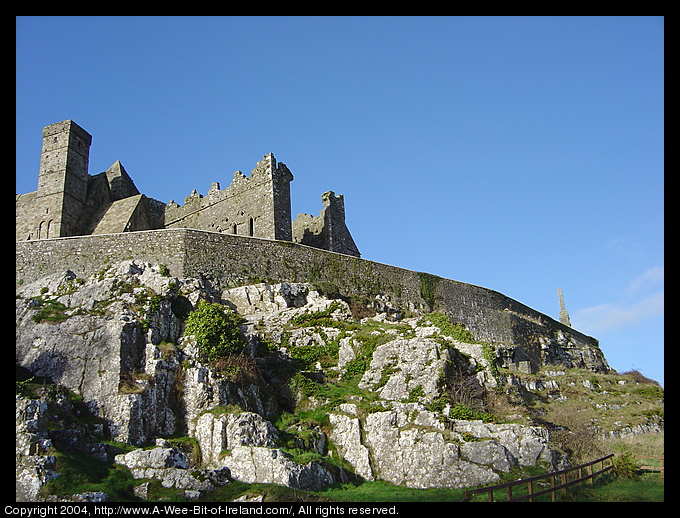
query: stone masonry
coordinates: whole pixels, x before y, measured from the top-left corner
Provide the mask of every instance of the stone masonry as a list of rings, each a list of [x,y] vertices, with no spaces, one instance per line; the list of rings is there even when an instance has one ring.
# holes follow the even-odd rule
[[[37,191],[16,195],[16,240],[21,241],[50,238],[119,233],[154,229],[185,228],[286,241],[292,241],[340,253],[359,257],[360,253],[345,223],[344,198],[329,191],[322,195],[324,208],[318,217],[302,214],[292,223],[291,216],[290,183],[294,177],[285,164],[277,162],[273,154],[265,155],[248,176],[237,170],[229,186],[224,189],[215,181],[205,197],[194,190],[180,205],[173,200],[166,204],[140,193],[119,160],[106,171],[90,177],[88,170],[91,135],[71,120],[67,120],[43,128],[43,142]]]
[[[193,192],[181,206],[171,201],[168,205],[141,194],[118,160],[107,171],[91,177],[87,172],[90,135],[69,120],[45,128],[38,191],[17,196],[16,286],[50,274],[70,270],[79,277],[95,274],[114,262],[133,259],[166,266],[171,276],[200,278],[220,289],[259,283],[304,282],[340,297],[379,300],[419,313],[439,310],[471,331],[476,338],[494,345],[499,366],[532,373],[541,365],[554,364],[605,372],[610,370],[596,340],[571,328],[567,321],[559,322],[493,290],[362,259],[344,221],[344,199],[330,191],[322,196],[324,208],[317,217],[302,214],[291,223],[289,184],[293,177],[288,168],[267,154],[248,177],[237,171],[230,186],[223,190],[215,183],[205,197]]]

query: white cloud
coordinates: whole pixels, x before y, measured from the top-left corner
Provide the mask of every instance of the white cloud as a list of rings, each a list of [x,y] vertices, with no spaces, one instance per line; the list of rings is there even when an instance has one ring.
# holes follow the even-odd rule
[[[632,280],[626,291],[627,295],[631,295],[638,292],[642,289],[647,287],[664,281],[664,266],[657,266],[649,269],[640,276]]]
[[[638,300],[627,303],[609,303],[581,309],[574,312],[571,319],[575,328],[588,334],[597,333],[615,328],[621,328],[635,325],[647,318],[664,315],[664,294],[663,290]]]
[[[621,300],[614,302],[584,308],[574,311],[571,317],[574,327],[588,334],[600,333],[604,331],[626,328],[639,324],[645,319],[664,315],[664,292],[663,288],[664,266],[656,266],[648,269],[630,282],[622,294]]]

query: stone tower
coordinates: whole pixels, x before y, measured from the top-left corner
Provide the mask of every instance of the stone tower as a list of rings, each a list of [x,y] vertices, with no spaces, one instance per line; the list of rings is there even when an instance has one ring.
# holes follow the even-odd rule
[[[332,191],[328,191],[322,194],[323,209],[317,218],[305,213],[299,214],[292,224],[293,241],[299,243],[348,255],[360,257],[360,253],[345,223],[344,195],[337,195]]]
[[[270,239],[292,241],[291,224],[291,208],[290,183],[293,179],[293,175],[283,163],[277,164],[273,154],[269,153],[263,160],[257,163],[256,168],[252,170],[251,180],[260,177],[264,180],[262,187],[265,191],[261,199],[262,203],[261,209],[264,223],[266,227],[257,232],[249,226],[248,231],[250,235],[259,235]]]
[[[66,237],[78,234],[77,224],[87,202],[89,150],[92,136],[71,120],[67,120],[43,128],[43,139],[37,190],[36,195],[36,204],[40,212],[34,220],[36,238]]]
[[[560,308],[559,319],[561,323],[567,326],[571,327],[570,318],[568,313],[565,307],[563,296],[561,288],[558,288],[558,295],[560,304]]]

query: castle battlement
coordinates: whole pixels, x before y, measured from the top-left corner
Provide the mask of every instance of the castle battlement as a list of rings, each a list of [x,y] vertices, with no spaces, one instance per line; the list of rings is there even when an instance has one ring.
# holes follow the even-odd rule
[[[67,120],[43,128],[43,144],[37,191],[19,195],[16,199],[16,241],[109,233],[130,232],[156,229],[187,228],[276,240],[291,241],[354,256],[361,256],[345,223],[344,202],[341,210],[329,210],[326,200],[319,220],[304,216],[294,224],[291,217],[290,183],[294,178],[290,170],[270,153],[257,162],[249,177],[237,170],[227,188],[221,190],[219,182],[214,182],[205,197],[194,189],[181,206],[173,200],[165,203],[140,193],[118,159],[106,172],[91,176],[88,172],[91,136],[73,121]],[[312,227],[305,226],[305,222],[312,222]]]

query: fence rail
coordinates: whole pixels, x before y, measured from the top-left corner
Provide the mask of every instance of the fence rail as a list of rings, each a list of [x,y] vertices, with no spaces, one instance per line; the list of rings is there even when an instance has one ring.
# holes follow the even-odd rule
[[[640,466],[640,469],[654,471],[659,471],[661,478],[664,478],[664,458],[662,455],[661,457],[642,455],[634,455],[634,457],[647,460],[650,459],[659,460],[659,466],[645,465]]]
[[[614,464],[612,460],[614,453],[584,464],[563,470],[503,484],[464,491],[462,502],[470,501],[471,497],[476,494],[487,493],[487,498],[489,502],[494,502],[494,491],[506,489],[506,501],[521,501],[525,500],[532,501],[536,497],[550,493],[552,502],[556,500],[556,492],[560,490],[566,493],[568,486],[588,481],[592,484],[595,477],[612,469]],[[526,485],[528,494],[513,497],[512,492],[512,488],[518,486]],[[551,487],[534,492],[534,484],[549,478]],[[574,472],[578,472],[578,478],[572,480],[568,480],[568,475]],[[594,465],[600,462],[600,469],[593,472],[594,466]],[[604,465],[606,460],[609,460],[609,467]],[[584,469],[587,474],[583,475]],[[559,477],[559,483],[556,483]]]

